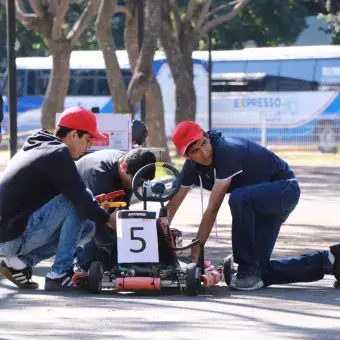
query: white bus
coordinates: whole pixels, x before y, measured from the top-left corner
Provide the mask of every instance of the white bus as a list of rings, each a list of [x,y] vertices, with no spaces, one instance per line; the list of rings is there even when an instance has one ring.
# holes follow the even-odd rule
[[[264,135],[268,144],[297,144],[316,143],[321,151],[334,152],[339,142],[340,120],[340,46],[299,46],[293,47],[248,48],[242,50],[224,51],[212,51],[212,127],[221,130],[225,136],[239,136],[248,138],[261,142]],[[113,113],[113,106],[106,79],[105,66],[101,51],[73,51],[70,60],[71,73],[69,90],[65,102],[65,107],[76,105],[87,107],[99,107],[101,113]],[[31,58],[17,58],[18,88],[18,123],[19,131],[37,129],[40,125],[40,111],[48,81],[52,64],[51,57],[33,57]],[[175,86],[164,53],[157,50],[154,61],[154,72],[161,87],[165,112],[166,132],[169,137],[174,126],[175,118]],[[193,55],[194,63],[194,79],[197,97],[197,107],[196,120],[206,128],[208,124],[208,76],[207,69],[208,51],[195,51]],[[117,57],[127,85],[132,77],[126,51],[117,51]],[[7,106],[5,101],[4,109],[5,115],[3,127],[6,132],[7,118],[6,111]]]
[[[101,51],[73,51],[70,60],[70,80],[68,92],[64,107],[80,106],[90,109],[94,107],[99,107],[99,113],[114,113],[114,106],[107,83],[104,59]],[[17,71],[17,96],[18,130],[23,139],[26,135],[22,132],[35,130],[40,128],[41,107],[43,102],[49,79],[52,65],[52,57],[24,57],[16,59]],[[175,94],[175,85],[163,51],[157,51],[155,55],[153,69],[161,88],[165,113],[167,135],[170,135],[174,127],[176,103]],[[207,62],[195,60],[194,65],[195,80],[194,80],[197,93],[197,111],[200,117],[204,117],[200,123],[207,126],[207,107],[208,83]],[[131,72],[127,52],[122,50],[115,52],[127,87],[131,79]],[[3,133],[8,132],[8,108],[5,91]],[[136,118],[140,118],[139,110],[136,114]]]
[[[261,141],[265,134],[267,144],[316,144],[322,152],[335,152],[339,143],[340,129],[340,46],[299,46],[291,47],[249,48],[231,51],[212,51],[212,70],[213,74],[212,91],[212,126],[219,129],[227,136],[239,136]],[[194,58],[208,60],[208,54],[205,50],[193,53]]]

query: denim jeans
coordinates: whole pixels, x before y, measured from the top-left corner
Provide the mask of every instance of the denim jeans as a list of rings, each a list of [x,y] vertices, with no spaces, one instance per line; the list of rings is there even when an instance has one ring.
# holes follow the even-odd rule
[[[51,270],[58,273],[63,273],[69,271],[73,265],[73,255],[76,249],[79,244],[88,242],[94,234],[95,226],[94,222],[81,218],[70,201],[60,194],[52,199],[39,209],[34,212],[29,218],[26,229],[22,235],[16,239],[5,243],[0,243],[0,256],[6,257],[11,256],[17,256],[28,266],[32,267],[42,261],[55,255],[55,259]]]
[[[297,205],[300,195],[300,189],[297,181],[281,180],[280,181],[270,182],[238,188],[232,192],[229,198],[229,203],[232,216],[232,244],[235,262],[239,264],[239,271],[255,273],[262,275],[270,265],[270,258],[276,242],[281,226]]]
[[[276,284],[283,284],[299,282],[312,282],[320,280],[324,277],[325,274],[333,274],[333,267],[328,257],[328,251],[317,251],[317,252],[305,254],[300,256],[271,260],[269,265],[263,273],[262,278],[265,286]]]

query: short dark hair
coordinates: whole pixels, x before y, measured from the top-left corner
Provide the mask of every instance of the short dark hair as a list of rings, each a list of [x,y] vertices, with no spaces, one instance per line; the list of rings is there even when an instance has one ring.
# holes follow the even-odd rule
[[[139,148],[131,150],[123,156],[121,162],[127,162],[127,168],[126,173],[134,176],[140,169],[146,165],[156,162],[156,157],[153,152],[147,150],[142,148]],[[154,179],[155,175],[155,166],[148,169],[141,174],[143,179],[150,180]]]
[[[57,126],[55,130],[55,136],[59,138],[60,139],[66,137],[67,134],[71,131],[75,130],[76,129],[61,126]],[[81,138],[86,134],[88,133],[88,132],[81,130],[77,130],[78,137]]]

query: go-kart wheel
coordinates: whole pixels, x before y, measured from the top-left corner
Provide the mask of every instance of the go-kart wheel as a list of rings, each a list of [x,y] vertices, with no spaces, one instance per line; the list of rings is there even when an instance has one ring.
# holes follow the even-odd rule
[[[226,285],[228,285],[229,286],[232,280],[233,276],[236,272],[235,268],[234,267],[233,255],[228,255],[224,260],[223,272],[225,280]]]
[[[336,280],[336,282],[335,280],[333,284],[334,288],[340,288],[340,281],[339,280]]]
[[[96,261],[91,264],[88,274],[88,288],[90,292],[94,294],[98,294],[101,292],[102,288],[102,283],[103,269],[102,264],[98,261]]]
[[[180,176],[179,172],[175,167],[168,163],[158,162],[155,163],[147,164],[138,171],[133,178],[132,183],[132,189],[134,194],[139,200],[144,202],[148,201],[153,202],[166,202],[172,199],[176,195],[179,190],[181,186]],[[144,173],[145,174],[153,168],[155,169],[160,168],[165,168],[171,171],[175,178],[172,182],[164,184],[163,182],[157,181],[148,182],[142,179]],[[150,189],[152,195],[147,195],[146,193],[142,195],[139,191],[139,186],[142,186],[144,192],[144,189]],[[166,194],[165,193],[168,189],[172,189],[170,193]]]
[[[197,296],[199,292],[201,285],[199,278],[198,279],[200,270],[197,265],[196,263],[191,263],[187,265],[186,282],[186,292],[188,296]]]

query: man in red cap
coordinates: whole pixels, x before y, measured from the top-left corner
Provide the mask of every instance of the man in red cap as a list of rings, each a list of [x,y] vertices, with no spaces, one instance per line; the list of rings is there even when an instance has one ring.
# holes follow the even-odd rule
[[[183,121],[173,130],[172,139],[179,152],[187,159],[181,171],[182,186],[179,192],[168,204],[168,216],[172,219],[192,185],[201,186],[211,192],[208,205],[204,213],[196,237],[204,244],[207,240],[226,193],[230,193],[229,201],[232,217],[232,240],[233,256],[229,256],[228,263],[230,273],[233,266],[233,257],[238,265],[238,270],[236,275],[230,279],[230,288],[240,290],[253,290],[274,284],[298,282],[308,282],[322,279],[325,274],[334,274],[338,281],[340,277],[340,245],[334,245],[327,250],[286,259],[269,260],[282,224],[298,204],[300,193],[299,185],[292,170],[287,163],[272,152],[261,146],[248,140],[240,138],[223,138],[220,132],[214,131],[204,132],[202,128],[193,121]],[[198,261],[200,246],[198,245],[192,249],[191,258],[194,263]]]
[[[115,229],[115,213],[110,214],[98,205],[86,188],[77,170],[74,160],[83,155],[91,144],[93,138],[104,140],[106,137],[98,132],[96,117],[91,111],[78,107],[73,107],[66,110],[61,114],[54,135],[41,131],[28,137],[21,151],[11,159],[0,181],[0,255],[3,259],[0,265],[0,273],[22,289],[38,289],[38,284],[32,281],[32,268],[40,262],[55,255],[55,259],[51,269],[45,279],[45,290],[56,290],[73,288],[72,278],[73,255],[79,243],[90,240],[94,232],[95,223],[105,224]]]

